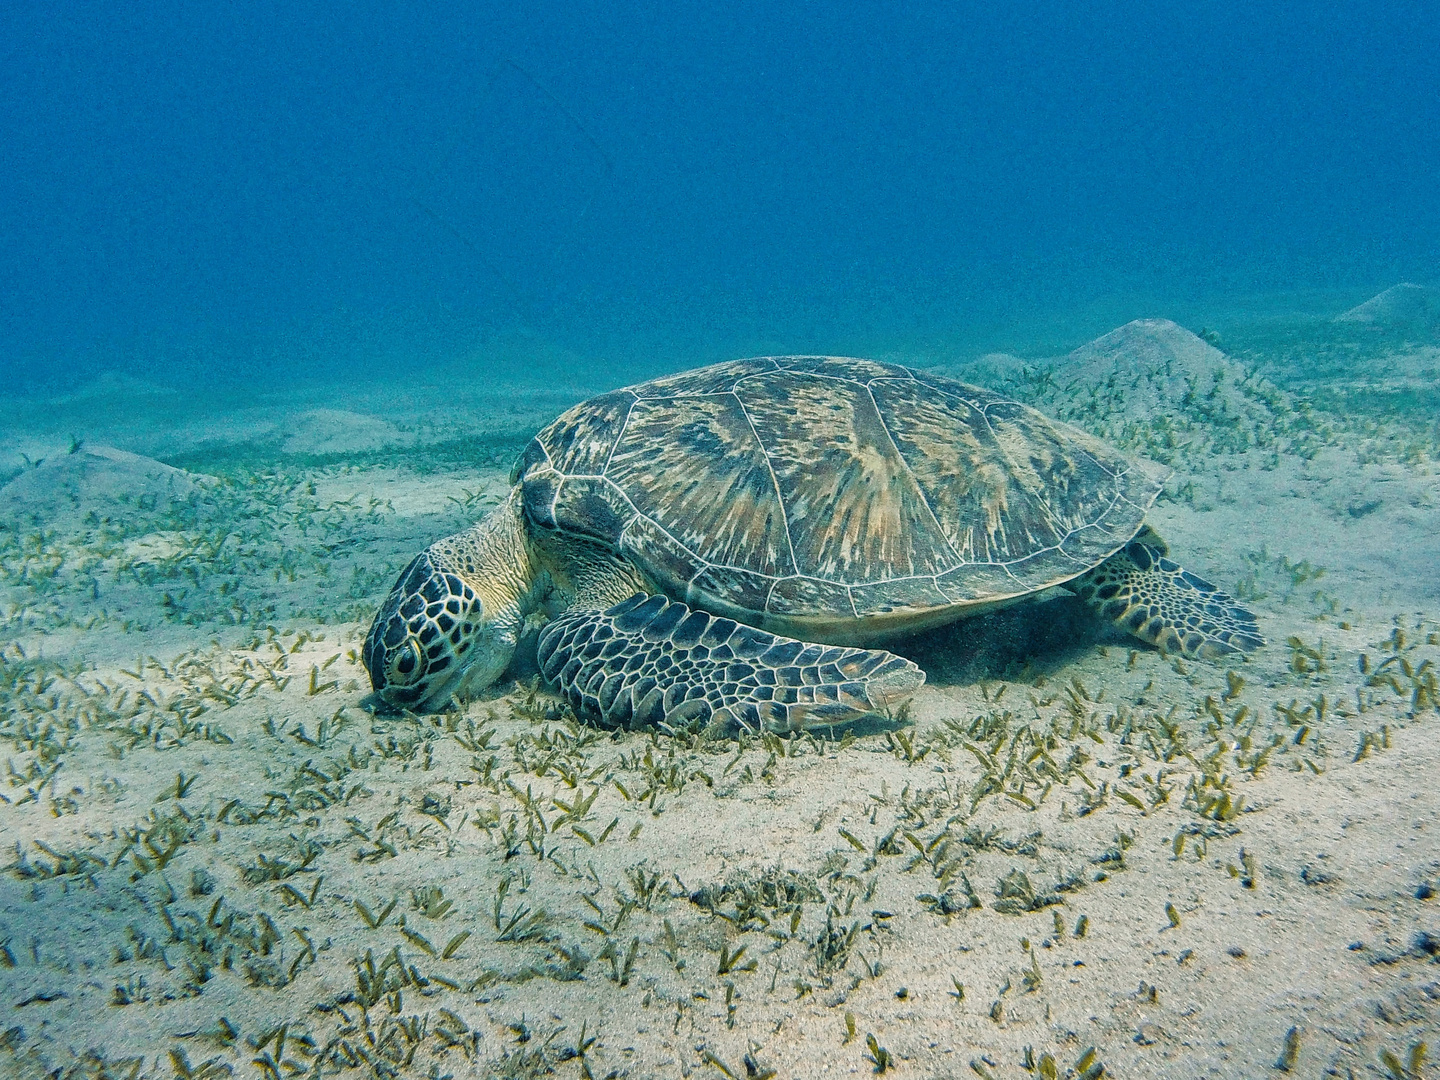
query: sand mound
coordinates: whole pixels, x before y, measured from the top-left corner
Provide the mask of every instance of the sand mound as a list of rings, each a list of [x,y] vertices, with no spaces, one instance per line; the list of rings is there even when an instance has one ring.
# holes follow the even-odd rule
[[[1061,395],[1077,399],[1096,394],[1106,396],[1118,391],[1118,403],[1129,415],[1150,418],[1204,400],[1214,409],[1243,411],[1248,396],[1236,388],[1247,379],[1247,372],[1206,341],[1168,319],[1141,319],[1129,323],[1071,352],[1050,369]]]
[[[989,353],[963,364],[939,365],[933,369],[949,376],[993,389],[1020,394],[1030,401],[1046,401],[1092,395],[1094,391],[1117,387],[1124,391],[1126,408],[1142,408],[1147,414],[1158,409],[1172,409],[1201,387],[1207,392],[1216,386],[1245,380],[1247,372],[1217,348],[1168,319],[1139,319],[1128,323],[1062,356],[1029,360],[1005,353]]]
[[[1135,320],[1061,357],[1027,362],[1005,354],[990,354],[964,366],[939,368],[946,374],[1008,394],[1116,444],[1174,466],[1185,454],[1239,451],[1273,444],[1293,426],[1293,409],[1286,395],[1199,337],[1168,319]]]
[[[1364,324],[1383,329],[1440,332],[1440,289],[1409,283],[1401,283],[1385,290],[1369,300],[1335,317],[1334,323]]]
[[[104,515],[125,507],[149,513],[163,512],[172,503],[185,500],[201,488],[203,478],[172,467],[157,460],[107,446],[82,444],[70,452],[62,451],[42,459],[0,488],[0,520],[20,519],[44,526],[92,511]]]
[[[286,454],[340,454],[365,452],[406,443],[410,439],[393,424],[377,417],[348,411],[321,408],[303,413],[285,426],[289,433],[281,446]]]

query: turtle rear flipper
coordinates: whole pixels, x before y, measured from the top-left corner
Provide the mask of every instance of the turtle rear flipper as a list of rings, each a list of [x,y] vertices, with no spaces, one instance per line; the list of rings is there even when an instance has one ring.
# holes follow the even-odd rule
[[[1157,537],[1143,535],[1068,586],[1100,615],[1146,642],[1189,658],[1213,659],[1228,654],[1249,652],[1265,644],[1253,613],[1228,594],[1169,560]]]
[[[606,610],[570,610],[544,630],[537,645],[540,669],[582,717],[614,726],[640,727],[659,723],[697,725],[715,730],[792,731],[850,721],[901,703],[924,683],[924,674],[914,663],[884,651],[811,644],[761,631],[726,618],[716,617],[661,596],[639,594]]]

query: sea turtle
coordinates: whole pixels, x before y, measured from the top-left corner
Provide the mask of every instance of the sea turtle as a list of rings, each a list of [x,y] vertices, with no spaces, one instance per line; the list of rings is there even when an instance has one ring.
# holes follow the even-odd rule
[[[721,363],[597,396],[570,409],[534,437],[513,468],[510,495],[475,527],[432,544],[405,568],[376,617],[363,649],[378,705],[431,712],[500,678],[529,627],[544,623],[537,642],[539,668],[582,716],[611,725],[686,723],[787,731],[850,720],[902,702],[925,681],[911,661],[867,645],[1005,605],[1064,584],[1108,619],[1150,644],[1193,658],[1248,651],[1263,644],[1253,615],[1232,597],[1168,560],[1166,544],[1142,522],[1166,478],[1157,468],[1001,395],[904,366],[843,357],[780,356]]]

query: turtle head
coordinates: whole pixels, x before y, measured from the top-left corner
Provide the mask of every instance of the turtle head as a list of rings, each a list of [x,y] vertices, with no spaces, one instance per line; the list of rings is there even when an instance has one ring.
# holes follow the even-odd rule
[[[415,558],[402,572],[376,616],[365,641],[363,657],[378,702],[390,709],[429,712],[442,710],[457,693],[483,689],[501,676],[513,656],[521,616],[513,586],[514,574],[495,562],[504,552],[495,535],[494,521],[487,519],[469,531],[438,541]]]

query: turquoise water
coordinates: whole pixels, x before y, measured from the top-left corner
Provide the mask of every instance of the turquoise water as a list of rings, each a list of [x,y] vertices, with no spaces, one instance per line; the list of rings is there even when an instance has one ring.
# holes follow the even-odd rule
[[[8,8],[0,73],[0,363],[22,390],[65,392],[108,370],[142,371],[163,384],[206,387],[283,378],[421,380],[439,363],[530,373],[547,355],[614,372],[608,383],[749,353],[819,351],[953,360],[994,350],[1053,356],[1135,316],[1167,315],[1197,329],[1253,313],[1341,311],[1394,282],[1436,279],[1440,22],[1428,6],[1342,3],[1300,13],[1287,5],[1044,5],[1006,12],[981,5],[848,5],[815,10],[765,5],[543,5],[526,13],[353,5],[341,16],[322,5],[154,5],[133,13]]]

